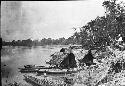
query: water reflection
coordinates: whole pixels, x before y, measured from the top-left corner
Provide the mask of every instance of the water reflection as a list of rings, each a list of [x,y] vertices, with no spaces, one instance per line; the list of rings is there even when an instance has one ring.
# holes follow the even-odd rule
[[[18,69],[19,67],[23,67],[23,65],[32,64],[41,65],[45,65],[46,67],[46,65],[45,61],[50,59],[50,55],[57,51],[58,51],[62,48],[61,47],[53,46],[55,47],[51,46],[50,48],[45,46],[45,47],[40,46],[34,47],[24,47],[20,46],[18,47],[8,46],[10,47],[6,46],[4,47],[2,47],[1,54],[1,74],[2,82],[2,86],[4,86],[5,82],[6,84],[6,79],[9,82],[13,82],[15,81],[25,83],[23,79],[23,78],[22,74],[17,71],[19,71]],[[17,78],[18,76],[18,80]]]

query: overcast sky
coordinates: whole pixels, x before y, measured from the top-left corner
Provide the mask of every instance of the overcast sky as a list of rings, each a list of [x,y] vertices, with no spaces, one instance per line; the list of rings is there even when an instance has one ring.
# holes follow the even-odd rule
[[[95,19],[98,16],[103,16],[104,14],[104,9],[102,6],[102,2],[105,0],[85,0],[83,1],[33,1],[11,2],[13,1],[9,2],[2,1],[1,14],[1,35],[4,41],[5,40],[7,41],[16,40],[20,39],[19,40],[31,38],[32,39],[52,38],[54,39],[62,37],[68,38],[69,36],[73,35],[74,31],[72,28],[75,27],[80,27],[84,25],[91,20]]]

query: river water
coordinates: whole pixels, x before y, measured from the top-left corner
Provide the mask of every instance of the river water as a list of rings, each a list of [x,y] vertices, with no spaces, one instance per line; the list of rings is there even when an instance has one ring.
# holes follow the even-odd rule
[[[44,65],[46,66],[45,60],[46,61],[48,61],[50,59],[50,55],[54,53],[55,52],[59,51],[62,47],[68,47],[66,46],[41,46],[29,47],[17,46],[19,47],[15,46],[17,47],[9,46],[3,46],[1,52],[1,74],[2,82],[2,86],[5,86],[5,83],[9,83],[11,82],[13,83],[14,81],[25,84],[30,85],[24,81],[23,78],[24,78],[22,74],[19,72],[17,71],[19,71],[18,68],[28,64],[40,65]]]

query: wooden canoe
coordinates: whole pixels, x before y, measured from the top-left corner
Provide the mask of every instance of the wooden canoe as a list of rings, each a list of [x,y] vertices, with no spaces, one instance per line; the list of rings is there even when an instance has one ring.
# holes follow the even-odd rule
[[[43,69],[37,71],[38,75],[39,74],[47,73],[45,74],[70,74],[79,72],[81,70],[62,70],[64,69],[60,70],[62,69],[58,70],[41,70]]]

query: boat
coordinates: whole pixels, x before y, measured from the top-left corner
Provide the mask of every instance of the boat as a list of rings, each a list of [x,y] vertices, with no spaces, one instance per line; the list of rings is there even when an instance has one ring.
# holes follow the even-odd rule
[[[24,65],[24,68],[44,68],[46,66],[42,66],[30,65]]]
[[[34,68],[36,66],[34,65],[24,65],[24,68]]]
[[[24,68],[17,68],[20,69],[47,69],[58,68],[54,66],[52,67],[53,66],[45,67],[47,66],[42,66],[30,65],[24,65]]]
[[[68,74],[77,73],[82,69],[77,70],[69,69],[71,70],[67,69],[53,69],[43,70],[41,69],[37,71],[38,75],[45,73],[48,74]]]
[[[50,66],[48,67],[42,66],[36,66],[35,67],[31,67],[27,68],[29,67],[19,68],[17,69],[53,69],[51,68],[55,69],[58,67],[52,66],[54,67]]]
[[[21,68],[19,72],[24,73],[33,73],[34,71],[34,73],[38,71],[40,69],[28,69],[22,68],[22,70]]]
[[[24,68],[17,68],[21,70],[19,72],[23,73],[27,73],[36,72],[41,69],[57,69],[57,67],[52,67],[48,66],[50,67],[41,66],[29,65],[24,65]]]

